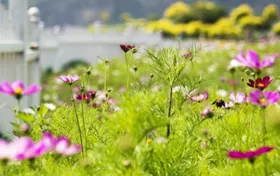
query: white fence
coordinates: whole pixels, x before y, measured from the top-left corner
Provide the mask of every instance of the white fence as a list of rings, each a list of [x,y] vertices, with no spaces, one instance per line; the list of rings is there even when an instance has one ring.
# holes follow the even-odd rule
[[[138,46],[144,45],[147,46],[151,46],[158,45],[162,40],[160,34],[151,34],[138,31],[134,31],[130,33],[126,33],[114,31],[108,31],[104,33],[89,33],[86,28],[76,27],[68,27],[58,32],[51,29],[47,29],[42,33],[40,38],[41,42],[41,66],[45,69],[51,67],[57,72],[64,64],[69,62],[69,61],[78,59],[83,60],[91,64],[95,63],[99,60],[98,56],[108,58],[122,56],[123,54],[119,46],[121,44],[134,44]]]
[[[27,13],[28,5],[28,0],[10,0],[6,1],[0,0],[0,83],[4,80],[11,82],[18,80],[23,80],[26,85],[33,83],[40,84],[40,75],[38,58],[39,56],[39,50],[34,51],[29,48],[29,43],[32,41],[36,42],[36,39],[29,34],[37,31],[36,27],[34,27],[34,21],[32,24]],[[11,131],[11,127],[10,122],[15,120],[14,116],[12,112],[9,108],[14,108],[16,104],[14,98],[7,95],[0,94],[0,131],[3,132],[7,131]],[[39,103],[39,94],[34,96],[24,98],[22,103],[22,107],[27,107],[35,105]]]

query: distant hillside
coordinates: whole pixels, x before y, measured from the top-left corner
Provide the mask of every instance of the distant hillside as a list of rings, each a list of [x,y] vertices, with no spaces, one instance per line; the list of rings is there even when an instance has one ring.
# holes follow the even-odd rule
[[[169,6],[172,3],[176,2],[176,0],[37,0],[37,5],[41,10],[42,18],[46,25],[65,24],[86,25],[91,23],[95,20],[100,19],[100,13],[104,11],[108,11],[111,15],[111,22],[115,23],[120,20],[119,16],[124,12],[129,12],[134,18],[142,17],[146,17],[152,15],[161,16],[165,8]],[[237,6],[242,3],[248,3],[254,8],[256,12],[261,12],[262,8],[266,5],[272,3],[276,3],[280,8],[280,0],[212,0],[215,2],[219,3],[223,5],[229,10]],[[194,2],[196,0],[185,0],[185,2],[190,3]]]

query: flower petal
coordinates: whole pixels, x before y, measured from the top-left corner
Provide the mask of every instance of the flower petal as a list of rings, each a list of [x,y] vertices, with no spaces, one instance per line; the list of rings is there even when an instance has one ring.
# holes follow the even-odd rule
[[[30,95],[38,92],[41,91],[42,88],[39,86],[35,84],[31,84],[24,92],[23,94],[26,95]]]
[[[64,150],[63,154],[68,156],[76,154],[80,152],[81,150],[81,146],[79,145],[72,145],[69,147],[65,150]]]
[[[14,91],[18,88],[22,89],[23,91],[25,87],[24,86],[23,82],[19,80],[14,82],[13,82],[11,86]]]
[[[262,95],[262,92],[260,90],[256,90],[250,93],[250,100],[253,104],[260,105],[259,101]]]
[[[14,91],[10,84],[6,81],[3,81],[0,86],[0,92],[11,95],[15,94],[14,93]]]
[[[246,59],[248,62],[248,63],[252,69],[253,68],[260,69],[261,67],[261,63],[259,57],[259,56],[255,51],[251,50],[250,50],[247,52]]]
[[[270,67],[274,65],[275,64],[275,60],[279,55],[280,54],[276,54],[274,55],[266,58],[262,61],[261,62],[261,68]]]
[[[258,156],[269,152],[274,149],[274,147],[270,147],[267,146],[263,147],[262,147],[257,150],[256,151],[256,156]]]
[[[246,157],[243,152],[237,151],[231,151],[228,153],[228,157],[234,159],[245,159]]]
[[[70,144],[69,139],[65,137],[61,137],[57,140],[55,148],[56,153],[62,154],[66,151]]]

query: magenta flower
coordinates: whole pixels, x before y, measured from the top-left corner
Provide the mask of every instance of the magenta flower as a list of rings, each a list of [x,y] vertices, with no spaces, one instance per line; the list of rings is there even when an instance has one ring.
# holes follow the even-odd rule
[[[23,82],[18,80],[19,81],[16,81],[11,84],[10,85],[7,81],[3,81],[0,85],[0,92],[2,92],[2,93],[15,96],[18,100],[19,99],[23,96],[26,95],[31,95],[36,93],[40,91],[41,91],[41,87],[35,84],[31,84],[26,90]]]
[[[266,147],[262,147],[254,151],[240,152],[242,151],[231,151],[228,153],[228,157],[232,159],[249,159],[249,161],[253,163],[255,159],[255,158],[259,156],[267,153],[274,149],[275,148],[271,147],[265,146]]]
[[[70,145],[69,139],[65,137],[61,137],[57,139],[50,133],[46,132],[45,134],[44,132],[42,139],[38,142],[37,143],[33,142],[31,138],[27,137],[16,138],[11,142],[5,141],[7,140],[0,139],[0,160],[13,160],[11,161],[26,160],[36,158],[43,155],[44,154],[50,152],[54,152],[58,154],[69,156],[78,153],[81,149],[80,145]]]
[[[211,110],[209,106],[205,108],[201,113],[201,114],[203,117],[212,118],[214,114],[215,113]]]
[[[205,93],[199,94],[195,96],[193,96],[192,95],[191,100],[197,102],[201,102],[208,99],[208,94],[206,91]]]
[[[2,140],[0,142],[0,161],[1,159],[12,160],[23,160],[35,158],[44,154],[45,152],[44,146],[43,143],[39,143],[35,144],[29,137],[20,137],[22,138],[17,138],[13,140],[13,141],[9,143],[8,141]]]
[[[16,153],[16,160],[23,160],[32,159],[41,156],[47,152],[46,148],[43,142],[34,143],[29,137],[23,137],[23,138],[16,140],[14,143],[10,144],[14,146],[19,149],[18,150]]]
[[[249,79],[249,83],[247,83],[248,86],[254,88],[261,90],[262,90],[268,87],[268,86],[272,81],[272,79],[268,76],[263,77],[265,78],[257,78],[255,81],[251,79]]]
[[[244,93],[240,92],[239,92],[236,94],[235,95],[232,91],[230,94],[230,97],[229,97],[232,101],[233,103],[240,104],[247,102],[247,99]]]
[[[64,75],[61,75],[59,78],[66,83],[70,85],[72,85],[72,84],[80,79],[81,78],[77,75],[71,76],[73,75],[66,75],[68,76]]]
[[[254,51],[253,50],[249,50],[246,56],[243,54],[241,54],[237,55],[235,59],[239,62],[240,65],[246,67],[258,70],[260,70],[264,68],[273,66],[276,58],[280,55],[276,54],[272,56],[268,57],[261,61],[258,54]]]
[[[74,155],[80,152],[81,148],[81,146],[76,144],[72,145],[70,145],[69,139],[65,137],[61,137],[57,139],[55,145],[54,149],[55,153],[68,156],[73,155]]]
[[[43,135],[43,136],[42,140],[44,144],[47,149],[47,150],[55,152],[57,154],[65,155],[68,156],[76,154],[80,152],[81,150],[81,146],[76,144],[72,145],[71,146],[68,138],[64,137],[55,138],[51,133],[47,132],[46,131]]]
[[[258,105],[262,107],[265,107],[271,104],[274,104],[278,102],[279,98],[279,93],[276,91],[273,92],[267,91],[262,92],[261,90],[256,90],[250,93],[250,100],[253,104]]]

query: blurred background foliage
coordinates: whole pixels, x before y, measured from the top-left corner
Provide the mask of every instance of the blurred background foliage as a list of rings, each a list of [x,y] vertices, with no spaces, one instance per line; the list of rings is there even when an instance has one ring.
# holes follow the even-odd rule
[[[264,31],[269,34],[273,26],[272,32],[276,34],[280,33],[277,27],[273,27],[279,18],[279,14],[278,7],[274,4],[270,4],[264,8],[262,13],[260,15],[256,15],[253,9],[247,4],[242,4],[228,13],[224,7],[218,4],[208,1],[199,1],[193,4],[187,4],[182,1],[178,1],[167,8],[164,13],[164,16],[159,20],[151,22],[147,26],[147,28],[152,31],[161,31],[165,37],[175,37],[179,36],[190,37],[199,37],[201,36],[209,38],[219,38],[223,39],[226,38],[235,39],[248,37],[247,33],[253,31],[260,34]]]

